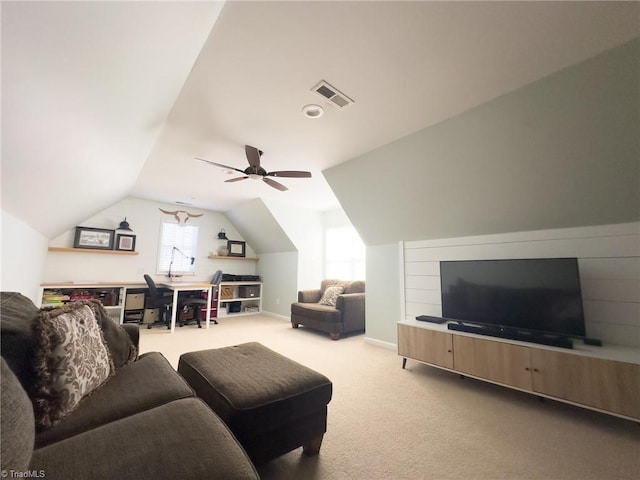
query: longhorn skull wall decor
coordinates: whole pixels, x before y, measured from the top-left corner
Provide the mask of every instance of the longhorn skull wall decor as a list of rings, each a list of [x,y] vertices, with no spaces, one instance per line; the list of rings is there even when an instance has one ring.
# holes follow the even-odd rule
[[[201,217],[204,214],[193,214],[189,212],[183,210],[171,211],[167,211],[159,208],[160,211],[168,215],[172,215],[176,220],[178,224],[185,224],[191,218]]]

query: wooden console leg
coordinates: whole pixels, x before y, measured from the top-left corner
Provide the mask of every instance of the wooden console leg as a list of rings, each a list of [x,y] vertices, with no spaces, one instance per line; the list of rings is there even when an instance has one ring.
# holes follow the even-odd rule
[[[338,333],[330,333],[330,336],[331,340],[339,340],[340,336],[340,334]]]
[[[292,328],[297,329],[299,326],[299,324],[295,323],[293,323],[292,326]]]
[[[313,456],[318,455],[320,450],[323,439],[323,435],[320,435],[303,445],[303,453],[308,456]]]

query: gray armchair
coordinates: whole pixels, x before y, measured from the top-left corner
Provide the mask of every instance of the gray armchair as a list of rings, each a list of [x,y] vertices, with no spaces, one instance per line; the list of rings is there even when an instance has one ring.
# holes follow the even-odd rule
[[[360,332],[365,330],[365,281],[358,281],[323,280],[319,289],[298,291],[298,302],[291,304],[291,322],[293,328],[298,328],[300,325],[329,333],[332,340],[338,340],[343,333]],[[329,286],[339,286],[344,288],[343,293],[337,295],[335,306],[318,303]]]

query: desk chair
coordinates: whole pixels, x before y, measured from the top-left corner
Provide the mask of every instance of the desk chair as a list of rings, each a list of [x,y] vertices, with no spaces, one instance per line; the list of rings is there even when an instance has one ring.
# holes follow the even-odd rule
[[[211,293],[212,303],[216,297],[216,293],[219,287],[219,285],[222,279],[223,274],[222,270],[217,270],[214,274],[211,281],[212,286]],[[218,324],[217,319],[214,318],[213,321],[216,324]]]
[[[189,308],[193,308],[194,312],[194,316],[193,319],[179,322],[179,326],[181,327],[193,321],[197,322],[198,328],[201,328],[201,322],[200,315],[202,307],[206,308],[207,300],[202,298],[192,297],[183,299],[179,299],[179,305],[181,309],[185,309],[185,311]],[[215,297],[215,293],[222,278],[222,271],[219,270],[215,272],[211,281],[212,287],[211,294],[212,302]],[[215,324],[218,324],[217,320],[214,318],[210,320]]]
[[[158,308],[160,311],[159,318],[156,322],[149,324],[147,328],[151,329],[153,325],[160,324],[164,324],[169,330],[171,325],[171,311],[173,300],[173,295],[165,295],[165,292],[171,292],[167,289],[158,289],[153,279],[148,274],[144,274],[144,278],[148,286],[149,295],[148,296],[148,306],[151,308]]]

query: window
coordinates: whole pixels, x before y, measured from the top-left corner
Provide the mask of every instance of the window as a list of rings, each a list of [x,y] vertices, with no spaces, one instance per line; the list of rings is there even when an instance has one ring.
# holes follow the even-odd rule
[[[325,240],[325,278],[335,278],[343,280],[365,280],[365,254],[366,250],[364,245],[354,228],[349,226],[344,227],[326,229]]]
[[[163,223],[161,231],[158,258],[158,273],[168,273],[170,268],[172,274],[186,274],[195,272],[195,258],[197,250],[198,226],[183,226],[171,223]]]

